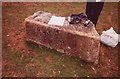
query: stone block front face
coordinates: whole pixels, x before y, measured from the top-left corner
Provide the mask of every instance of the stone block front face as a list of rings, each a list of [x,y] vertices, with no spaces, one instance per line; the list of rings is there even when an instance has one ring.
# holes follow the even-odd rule
[[[31,16],[27,18],[26,17],[24,24],[25,22],[26,32],[26,39],[29,41],[35,42],[35,43],[46,46],[47,47],[52,49],[56,49],[58,51],[62,53],[66,53],[64,54],[69,55],[79,57],[79,58],[88,62],[92,62],[97,64],[99,59],[99,50],[100,44],[99,39],[99,35],[96,31],[93,24],[91,22],[88,27],[85,27],[81,25],[76,26],[72,25],[62,26],[49,25],[46,23],[39,21],[35,20],[33,15]]]

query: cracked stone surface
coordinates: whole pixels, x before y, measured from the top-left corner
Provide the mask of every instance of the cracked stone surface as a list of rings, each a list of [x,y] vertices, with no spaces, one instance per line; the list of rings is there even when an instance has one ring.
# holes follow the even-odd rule
[[[64,26],[50,25],[47,24],[53,14],[47,12],[39,11],[37,12],[25,19],[24,23],[26,28],[26,39],[27,41],[31,41],[41,45],[43,45],[47,47],[52,49],[56,49],[58,51],[67,55],[75,56],[80,58],[80,59],[88,62],[92,62],[96,64],[98,63],[99,57],[99,50],[100,46],[99,35],[95,29],[95,28],[92,22],[87,26],[89,27],[85,27],[81,24],[77,25],[70,25],[66,19],[64,25]]]

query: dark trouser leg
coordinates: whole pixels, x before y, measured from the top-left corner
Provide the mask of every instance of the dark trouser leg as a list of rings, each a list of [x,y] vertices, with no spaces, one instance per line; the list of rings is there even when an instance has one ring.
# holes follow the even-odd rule
[[[99,16],[104,4],[104,2],[87,2],[86,10],[86,14],[89,20],[90,20],[94,23],[92,24],[96,24],[94,25],[96,26],[98,19]]]

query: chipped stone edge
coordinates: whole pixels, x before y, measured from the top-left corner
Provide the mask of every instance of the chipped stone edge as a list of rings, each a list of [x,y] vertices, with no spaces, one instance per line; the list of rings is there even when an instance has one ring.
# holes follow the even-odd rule
[[[69,33],[75,34],[83,36],[86,36],[97,40],[100,40],[100,37],[97,31],[95,30],[98,35],[99,36],[93,36],[89,34],[86,34],[82,32],[77,31],[67,30]],[[50,27],[51,28],[51,26],[50,26],[47,24],[42,23],[34,20],[32,19],[26,18],[24,22],[28,22],[33,23],[40,25],[47,26],[45,27]],[[60,28],[56,27],[52,27],[53,28],[59,30],[61,30],[61,29]],[[66,31],[66,30],[64,29],[62,29],[63,30]],[[94,29],[95,29],[95,28],[94,27]],[[88,35],[89,35],[90,36],[88,36]]]

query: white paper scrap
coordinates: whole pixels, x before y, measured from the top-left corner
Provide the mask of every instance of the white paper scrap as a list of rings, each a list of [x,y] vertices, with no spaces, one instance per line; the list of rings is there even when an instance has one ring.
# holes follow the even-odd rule
[[[63,26],[65,19],[65,17],[62,17],[52,16],[48,23],[50,25],[54,25]]]

